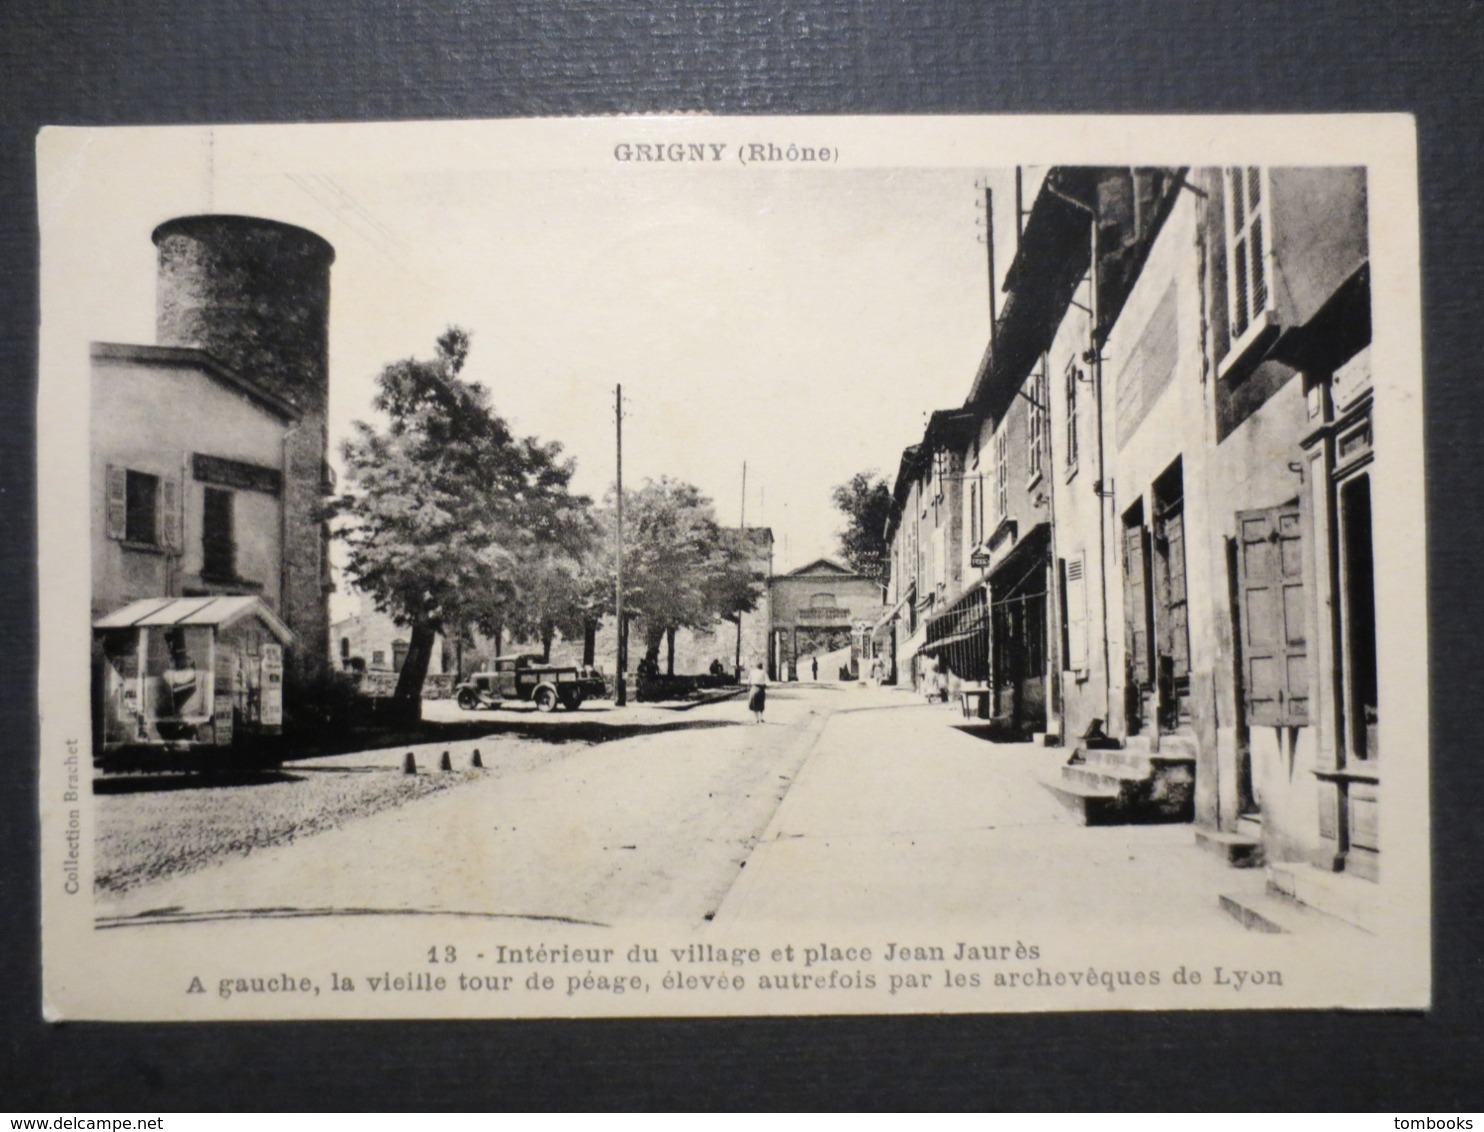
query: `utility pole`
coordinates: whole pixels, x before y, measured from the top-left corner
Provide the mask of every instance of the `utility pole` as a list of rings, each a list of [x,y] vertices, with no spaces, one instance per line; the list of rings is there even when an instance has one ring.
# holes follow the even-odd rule
[[[617,439],[616,478],[616,533],[615,602],[617,633],[617,669],[615,691],[615,703],[619,708],[626,705],[626,678],[627,646],[623,606],[623,493],[622,470],[622,387],[620,383],[616,387],[616,435]]]
[[[1015,169],[1015,198],[1016,220],[1016,253],[1019,254],[1020,246],[1023,236],[1023,221],[1025,215],[1023,185],[1023,166],[1017,165]]]
[[[738,610],[737,622],[735,668],[739,683],[741,678],[742,618],[743,614]],[[741,514],[740,521],[743,534],[744,548],[746,544],[746,484],[747,466],[745,460],[742,469],[742,483]]]
[[[995,237],[992,188],[986,183],[985,197],[987,263],[989,294],[989,338],[991,350],[993,350],[996,330],[997,314],[995,247]]]

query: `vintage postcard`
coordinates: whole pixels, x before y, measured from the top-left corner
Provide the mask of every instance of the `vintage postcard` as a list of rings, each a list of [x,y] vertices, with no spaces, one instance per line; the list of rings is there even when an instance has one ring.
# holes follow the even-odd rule
[[[38,139],[42,301],[39,402],[44,1014],[50,1019],[213,1020],[1427,1007],[1430,1003],[1429,744],[1417,179],[1413,123],[1404,116],[1307,117],[653,118],[45,130]]]

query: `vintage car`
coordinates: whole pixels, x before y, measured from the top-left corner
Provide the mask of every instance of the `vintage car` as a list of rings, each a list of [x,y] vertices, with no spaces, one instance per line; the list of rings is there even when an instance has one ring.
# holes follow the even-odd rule
[[[587,699],[606,695],[606,686],[601,672],[595,668],[544,663],[540,656],[532,654],[496,658],[492,670],[474,674],[456,687],[455,697],[459,707],[468,710],[500,707],[505,700],[532,701],[540,712],[550,712],[559,704],[569,710],[576,710]]]

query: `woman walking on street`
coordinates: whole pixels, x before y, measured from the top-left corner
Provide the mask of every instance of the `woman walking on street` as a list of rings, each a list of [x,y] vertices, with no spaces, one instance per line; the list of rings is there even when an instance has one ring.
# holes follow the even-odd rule
[[[767,676],[761,662],[755,662],[748,676],[748,683],[750,688],[749,705],[749,710],[753,712],[757,723],[762,725],[766,698]]]

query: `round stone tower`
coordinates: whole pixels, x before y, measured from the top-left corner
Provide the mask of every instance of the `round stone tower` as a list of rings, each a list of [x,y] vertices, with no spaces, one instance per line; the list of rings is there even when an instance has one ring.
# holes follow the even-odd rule
[[[157,343],[201,348],[231,370],[294,405],[301,419],[289,429],[284,448],[284,550],[281,615],[296,635],[289,674],[304,678],[321,670],[328,658],[328,527],[320,516],[329,486],[327,456],[328,325],[332,245],[309,230],[267,219],[227,215],[200,215],[169,220],[154,230],[153,240],[158,249]]]

